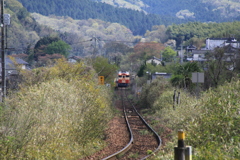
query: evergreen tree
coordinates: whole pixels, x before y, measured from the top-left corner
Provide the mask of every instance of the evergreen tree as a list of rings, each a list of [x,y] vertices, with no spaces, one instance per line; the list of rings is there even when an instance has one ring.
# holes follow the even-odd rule
[[[52,55],[53,54],[60,54],[65,56],[66,58],[69,54],[69,51],[71,47],[66,43],[64,41],[58,40],[60,41],[53,42],[46,47],[45,49],[45,53],[48,54]]]
[[[137,74],[139,76],[137,77],[142,77],[144,75],[144,71],[146,67],[146,64],[142,64]]]
[[[40,46],[45,45],[52,44],[50,43],[58,41],[61,39],[59,37],[55,37],[48,36],[41,38],[36,44],[34,48],[35,50],[39,48]]]

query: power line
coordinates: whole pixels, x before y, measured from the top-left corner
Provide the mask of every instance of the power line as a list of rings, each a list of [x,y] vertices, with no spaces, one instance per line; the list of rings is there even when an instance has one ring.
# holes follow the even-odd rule
[[[128,43],[139,43],[137,42],[127,41],[123,41],[109,40],[101,40],[99,41],[110,42],[115,42]]]
[[[71,43],[70,45],[83,43],[88,42],[92,42],[90,41],[96,40],[105,42],[109,42],[124,43],[134,43],[132,44],[137,43],[149,43],[147,44],[151,43],[155,44],[160,42],[147,42],[133,41],[125,41],[111,40],[105,40],[98,37],[94,37],[88,40],[77,42],[75,43]]]

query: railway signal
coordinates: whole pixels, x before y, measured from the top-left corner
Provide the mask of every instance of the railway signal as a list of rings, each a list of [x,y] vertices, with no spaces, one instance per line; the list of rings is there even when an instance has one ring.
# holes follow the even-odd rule
[[[100,76],[98,77],[99,83],[100,85],[104,85],[104,76]]]

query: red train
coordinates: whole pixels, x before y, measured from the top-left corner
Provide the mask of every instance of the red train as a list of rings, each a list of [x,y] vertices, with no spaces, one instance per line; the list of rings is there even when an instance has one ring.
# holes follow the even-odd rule
[[[117,85],[119,87],[128,87],[128,86],[130,83],[130,73],[127,71],[120,71],[118,72]]]

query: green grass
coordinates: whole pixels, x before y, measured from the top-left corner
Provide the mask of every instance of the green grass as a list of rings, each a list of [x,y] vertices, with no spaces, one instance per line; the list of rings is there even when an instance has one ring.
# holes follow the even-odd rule
[[[141,130],[138,132],[142,135],[147,135],[151,133],[147,130]]]

